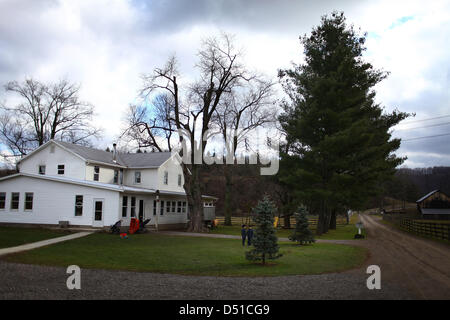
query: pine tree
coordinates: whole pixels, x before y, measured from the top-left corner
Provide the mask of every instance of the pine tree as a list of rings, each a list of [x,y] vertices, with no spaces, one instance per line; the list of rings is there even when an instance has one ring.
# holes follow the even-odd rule
[[[305,243],[311,243],[315,242],[314,236],[309,228],[309,222],[307,216],[307,210],[305,207],[301,206],[298,213],[295,213],[296,225],[292,235],[288,237],[291,241],[295,241],[302,245]]]
[[[276,259],[282,256],[279,252],[279,247],[277,243],[277,237],[275,233],[274,222],[274,216],[276,212],[275,206],[268,196],[265,196],[253,210],[253,220],[256,225],[255,233],[253,243],[254,248],[250,251],[246,253],[246,259],[254,261],[261,261],[264,265],[267,259]]]
[[[394,153],[400,146],[400,139],[391,139],[391,128],[409,115],[398,111],[386,114],[383,107],[375,102],[374,86],[386,77],[387,73],[373,68],[371,64],[364,61],[363,54],[366,35],[361,35],[347,24],[343,13],[332,12],[331,17],[323,16],[321,25],[312,30],[311,35],[302,37],[301,41],[304,46],[305,64],[297,66],[293,69],[280,71],[280,77],[290,100],[284,103],[284,113],[280,118],[281,125],[286,134],[288,152],[281,153],[281,179],[292,188],[298,200],[307,204],[314,214],[319,214],[319,219],[316,231],[318,235],[328,231],[331,219],[340,208],[350,208],[357,209],[363,206],[369,197],[379,193],[380,182],[393,174],[396,167],[406,159],[397,157]]]

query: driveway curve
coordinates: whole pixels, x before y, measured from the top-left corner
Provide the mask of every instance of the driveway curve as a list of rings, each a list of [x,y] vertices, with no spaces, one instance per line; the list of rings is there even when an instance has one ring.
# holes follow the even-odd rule
[[[362,215],[361,219],[367,228],[368,240],[339,242],[367,247],[370,251],[370,258],[361,268],[335,273],[315,275],[275,277],[206,277],[165,274],[83,269],[81,276],[81,290],[67,290],[66,285],[67,276],[65,268],[9,263],[0,260],[0,299],[216,299],[220,300],[241,299],[259,300],[270,299],[444,299],[450,299],[450,251],[448,246],[417,238],[381,224],[372,217]],[[381,269],[381,290],[369,290],[365,284],[368,276],[366,272],[367,266],[374,264],[379,265]]]

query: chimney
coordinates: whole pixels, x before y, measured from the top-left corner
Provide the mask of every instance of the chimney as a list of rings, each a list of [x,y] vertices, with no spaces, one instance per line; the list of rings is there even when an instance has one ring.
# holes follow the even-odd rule
[[[113,143],[113,162],[117,162],[117,156],[116,143]]]

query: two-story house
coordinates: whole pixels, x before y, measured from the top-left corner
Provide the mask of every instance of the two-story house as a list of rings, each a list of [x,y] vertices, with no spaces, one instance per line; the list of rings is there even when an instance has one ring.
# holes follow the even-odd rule
[[[169,152],[145,153],[118,153],[114,145],[114,150],[109,152],[59,141],[51,140],[24,157],[18,163],[19,173],[0,179],[0,223],[56,225],[63,221],[75,226],[107,227],[122,219],[122,225],[129,225],[130,218],[151,219],[150,224],[164,229],[185,227],[188,217],[188,208],[183,183],[183,174],[178,155],[173,155]],[[205,196],[205,206],[209,207],[215,198]]]

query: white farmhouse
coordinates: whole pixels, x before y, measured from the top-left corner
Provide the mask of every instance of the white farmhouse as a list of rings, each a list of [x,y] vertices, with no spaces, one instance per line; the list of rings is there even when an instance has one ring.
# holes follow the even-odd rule
[[[129,225],[131,218],[150,219],[150,225],[156,225],[159,229],[180,228],[185,227],[188,217],[188,207],[184,189],[182,169],[177,159],[179,155],[173,155],[169,152],[145,153],[121,153],[104,151],[59,141],[51,140],[21,159],[18,164],[19,173],[0,179],[0,223],[52,225],[67,223],[71,226],[107,227],[122,219],[122,226]],[[214,214],[213,197],[205,197],[205,215]]]

